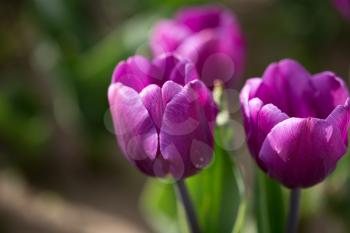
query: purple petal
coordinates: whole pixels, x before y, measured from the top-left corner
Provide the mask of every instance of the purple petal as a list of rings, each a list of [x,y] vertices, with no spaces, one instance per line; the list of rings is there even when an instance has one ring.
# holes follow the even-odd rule
[[[170,170],[169,166],[169,162],[165,160],[160,156],[159,155],[154,159],[152,159],[152,160],[148,158],[143,160],[138,160],[132,161],[135,166],[144,173],[150,176],[161,177],[165,177],[169,174]]]
[[[179,84],[184,85],[191,81],[198,79],[198,75],[193,63],[185,59],[183,59],[176,65],[172,71],[171,76],[170,74],[169,80],[171,80]]]
[[[160,77],[161,75],[162,82],[168,81],[170,77],[175,68],[180,62],[181,60],[176,56],[172,53],[167,53],[169,54],[164,54],[155,58],[152,63],[153,63],[156,68],[157,66],[157,68],[160,73]]]
[[[276,63],[271,64],[266,70],[263,76],[263,80],[256,94],[265,104],[272,103],[284,112],[290,116],[297,117],[309,117],[315,115],[315,111],[313,108],[313,102],[315,90],[311,81],[311,76],[300,64],[293,60],[289,59],[286,59]]]
[[[349,95],[347,88],[344,82],[333,73],[327,71],[314,75],[312,79],[313,84],[317,90],[316,99],[315,103],[317,107],[318,112],[317,117],[323,119],[327,117],[334,109],[338,105],[343,105],[348,97]]]
[[[120,83],[110,84],[108,92],[108,98],[116,135],[120,146],[129,161],[136,160],[143,160],[148,158],[153,159],[156,157],[158,146],[158,136],[156,128],[147,110],[143,104],[141,98],[135,90]]]
[[[143,89],[140,93],[140,94],[141,99],[149,114],[157,128],[158,132],[159,130],[161,125],[164,108],[162,98],[162,92],[160,87],[154,84],[152,84]]]
[[[222,47],[222,51],[230,55],[235,63],[235,73],[237,76],[241,75],[244,69],[246,54],[246,42],[242,32],[239,24],[234,15],[229,12],[222,13],[222,23],[220,29],[217,33],[220,35]]]
[[[272,128],[280,122],[285,120],[289,118],[288,116],[275,106],[271,104],[264,105],[259,98],[254,98],[249,101],[249,107],[251,115],[250,122],[250,129],[247,135],[247,141],[250,150],[258,165],[266,172],[266,167],[263,163],[259,158],[259,154],[262,145],[266,137]]]
[[[127,59],[127,61],[123,61],[118,64],[115,69],[112,76],[112,83],[116,83],[118,82],[124,85],[132,88],[138,92],[140,92],[143,88],[151,83],[153,83],[158,79],[156,70],[148,60],[141,56],[134,56]]]
[[[195,173],[199,170],[199,166],[205,166],[211,160],[213,149],[213,136],[211,126],[209,122],[214,118],[213,114],[216,114],[216,109],[212,109],[212,99],[209,91],[201,81],[193,81],[188,84],[176,95],[172,99],[167,105],[164,112],[162,125],[160,133],[160,150],[162,155],[166,160],[171,161],[171,172],[175,178],[181,178],[186,177]]]
[[[223,12],[222,8],[209,6],[210,7],[197,7],[187,8],[182,10],[177,13],[176,20],[180,23],[184,24],[185,25],[194,32],[198,32],[204,29],[213,28],[217,27],[220,25],[221,21],[221,13]]]
[[[330,114],[327,118],[326,121],[333,125],[334,127],[339,129],[344,143],[347,147],[348,143],[348,134],[350,118],[350,113],[349,98],[347,98],[345,105],[338,105]]]
[[[167,52],[172,52],[176,50],[179,45],[185,38],[189,36],[190,32],[188,28],[174,21],[168,20],[163,20],[158,23],[155,27],[151,40],[151,47],[154,55],[160,55]]]
[[[219,36],[211,30],[205,30],[193,35],[184,41],[179,47],[177,51],[178,54],[189,59],[195,63],[197,71],[198,71],[200,78],[208,87],[213,88],[215,80],[220,80],[224,83],[232,82],[235,76],[235,60],[229,52],[224,50],[223,42]]]
[[[165,105],[172,100],[172,98],[176,95],[181,91],[183,87],[180,85],[172,81],[168,81],[166,82],[165,82],[162,88],[162,97],[164,105]]]
[[[263,161],[267,168],[269,175],[278,180],[287,187],[292,188],[302,187],[307,188],[320,182],[334,170],[337,162],[346,152],[346,148],[341,139],[340,131],[327,121],[314,118],[290,118],[279,123],[271,130],[263,144],[259,157]]]
[[[240,93],[240,102],[244,125],[246,133],[248,134],[249,131],[250,119],[249,100],[255,97],[256,92],[260,85],[262,81],[260,78],[254,78],[247,80],[245,84]]]

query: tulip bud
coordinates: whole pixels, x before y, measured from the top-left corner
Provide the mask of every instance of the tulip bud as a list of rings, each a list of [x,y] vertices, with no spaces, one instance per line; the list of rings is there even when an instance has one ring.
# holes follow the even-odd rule
[[[288,59],[271,64],[266,70],[262,78],[253,78],[248,80],[240,94],[240,99],[248,145],[252,155],[260,167],[272,177],[276,179],[289,188],[309,187],[322,181],[335,169],[337,161],[346,153],[348,132],[350,116],[349,96],[346,84],[332,72],[323,72],[312,76],[298,62]]]
[[[173,55],[169,54],[154,59],[152,63],[140,56],[131,57],[126,61],[122,61],[116,66],[108,92],[108,99],[118,143],[125,157],[142,172],[151,176],[164,177],[169,175],[176,179],[181,179],[193,175],[208,165],[212,158],[213,150],[213,133],[217,108],[213,100],[211,93],[202,82],[197,79],[197,74],[191,62],[180,59]]]
[[[239,77],[243,70],[245,55],[245,43],[238,23],[234,16],[227,10],[223,8],[214,6],[208,6],[204,7],[197,7],[187,8],[179,11],[174,19],[161,21],[156,25],[151,38],[151,45],[154,55],[159,55],[165,52],[174,52],[193,61],[199,74],[200,78],[209,88],[213,88],[215,80],[220,80],[224,83],[226,87],[232,87]]]

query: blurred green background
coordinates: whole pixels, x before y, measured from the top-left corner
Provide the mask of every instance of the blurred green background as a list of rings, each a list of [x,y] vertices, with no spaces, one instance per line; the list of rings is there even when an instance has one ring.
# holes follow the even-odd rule
[[[45,233],[114,232],[154,232],[146,222],[139,208],[139,200],[145,178],[128,164],[118,150],[112,130],[106,95],[113,69],[118,61],[136,53],[149,55],[148,40],[152,25],[159,18],[170,17],[180,8],[197,4],[220,3],[232,10],[240,22],[247,41],[248,53],[245,74],[241,86],[246,78],[260,75],[269,63],[287,57],[297,59],[313,73],[325,70],[333,70],[349,84],[350,68],[350,24],[341,18],[328,0],[228,0],[215,2],[202,0],[157,0],[139,1],[135,0],[121,1],[103,0],[99,1],[85,0],[14,0],[0,2],[0,232],[22,233],[41,232]],[[301,232],[342,233],[350,232],[350,160],[344,157],[333,175],[323,184],[310,189],[304,192],[301,225]],[[253,217],[253,187],[252,162],[245,147],[233,152],[242,160],[244,181],[248,198],[248,213],[244,221],[243,232],[255,232],[255,221]]]

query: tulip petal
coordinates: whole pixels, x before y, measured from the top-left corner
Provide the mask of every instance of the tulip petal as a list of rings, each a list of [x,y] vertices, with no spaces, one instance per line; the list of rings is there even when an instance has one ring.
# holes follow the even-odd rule
[[[151,40],[151,46],[153,54],[157,56],[167,52],[172,52],[176,50],[179,45],[185,38],[189,36],[190,32],[188,28],[174,21],[170,20],[161,20],[155,27]]]
[[[172,73],[176,66],[180,63],[180,59],[178,57],[171,53],[167,53],[169,54],[164,54],[155,58],[152,63],[157,67],[160,73],[163,82],[168,81]]]
[[[334,170],[337,162],[346,152],[346,148],[341,139],[340,131],[331,124],[324,120],[313,118],[291,118],[278,123],[267,136],[262,146],[259,157],[264,163],[268,170],[268,174],[290,188],[295,188],[300,187],[307,188],[320,182]]]
[[[234,77],[235,71],[235,61],[228,52],[223,49],[223,42],[217,33],[213,31],[208,29],[209,30],[204,30],[189,37],[178,47],[177,53],[182,56],[188,58],[195,63],[198,72],[201,80],[209,87],[213,87],[215,80],[221,80],[224,84],[231,82]]]
[[[138,160],[132,161],[135,166],[144,173],[150,176],[160,177],[164,177],[168,175],[169,173],[169,162],[163,159],[161,155],[160,157],[159,154],[156,158],[152,159],[147,158],[143,160]]]
[[[197,166],[199,164],[204,167],[203,161],[209,161],[212,156],[213,137],[208,120],[210,114],[217,114],[215,109],[208,110],[213,107],[211,104],[212,99],[209,91],[202,82],[197,80],[189,83],[176,95],[172,99],[165,108],[162,125],[160,133],[160,150],[163,157],[167,160],[171,161],[171,172],[175,178],[185,177],[194,174],[199,170]],[[208,147],[203,147],[204,143]],[[198,148],[200,144],[202,148]]]
[[[158,136],[156,128],[138,93],[133,89],[124,85],[119,83],[115,83],[110,85],[108,92],[108,97],[116,135],[120,146],[129,161],[136,160],[143,160],[148,158],[153,159],[156,157],[158,148]]]
[[[139,92],[146,86],[157,81],[159,78],[156,70],[153,66],[148,60],[141,56],[134,56],[127,59],[127,61],[123,61],[118,64],[115,69],[112,76],[112,83],[117,83],[117,82],[121,83],[126,86],[130,87]]]
[[[348,97],[349,95],[347,88],[344,82],[333,73],[326,71],[313,76],[312,81],[317,90],[317,94],[315,103],[317,106],[318,113],[317,117],[323,119],[327,117],[334,109],[338,105],[343,105]]]
[[[247,142],[249,146],[250,150],[258,165],[266,172],[266,168],[262,161],[259,158],[259,153],[262,145],[266,137],[272,128],[280,122],[285,120],[289,118],[288,116],[275,106],[271,104],[264,105],[259,98],[254,98],[249,101],[249,106],[251,114],[250,130],[247,134]]]
[[[290,116],[297,117],[309,117],[315,115],[313,108],[314,95],[315,91],[311,81],[311,76],[300,64],[293,60],[289,59],[284,59],[278,63],[274,63],[269,66],[264,73],[262,82],[256,94],[265,104],[269,103],[273,104]],[[298,88],[293,87],[297,84]]]
[[[347,147],[348,143],[348,134],[350,119],[350,108],[349,104],[350,100],[348,97],[345,104],[346,105],[338,105],[331,113],[327,118],[326,120],[330,123],[335,127],[339,129],[344,143]]]
[[[168,81],[166,82],[165,82],[162,88],[162,97],[164,105],[164,106],[169,102],[171,101],[173,97],[181,91],[183,87],[180,85],[172,81]]]
[[[158,132],[159,130],[162,122],[162,118],[164,110],[164,108],[162,98],[162,92],[160,87],[154,84],[152,84],[143,89],[140,93],[140,95],[141,99],[149,114],[157,128]]]
[[[221,22],[221,14],[223,11],[221,8],[217,7],[191,7],[193,8],[189,8],[179,11],[176,16],[176,20],[180,23],[184,24],[185,25],[194,32],[198,32],[204,29],[211,28],[215,28],[219,26]]]
[[[260,85],[262,80],[259,78],[252,78],[248,80],[247,80],[245,84],[240,93],[240,101],[241,109],[243,117],[243,121],[246,133],[248,134],[249,130],[250,120],[250,116],[249,103],[250,99],[254,98],[257,90],[258,89]]]
[[[191,81],[198,79],[198,75],[193,63],[185,59],[181,60],[172,71],[171,76],[170,74],[169,80],[171,80],[179,84],[184,85]]]

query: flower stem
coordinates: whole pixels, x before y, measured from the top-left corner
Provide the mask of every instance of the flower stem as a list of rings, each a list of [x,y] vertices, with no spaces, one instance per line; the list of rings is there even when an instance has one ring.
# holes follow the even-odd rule
[[[295,233],[297,232],[298,222],[299,202],[300,198],[300,189],[292,189],[290,195],[289,209],[288,218],[287,222],[286,233]]]
[[[176,186],[178,191],[179,197],[181,200],[183,204],[186,214],[188,223],[191,230],[191,233],[200,233],[199,222],[198,224],[198,219],[197,217],[191,201],[189,195],[186,185],[184,181],[185,180],[180,180],[176,182]]]

